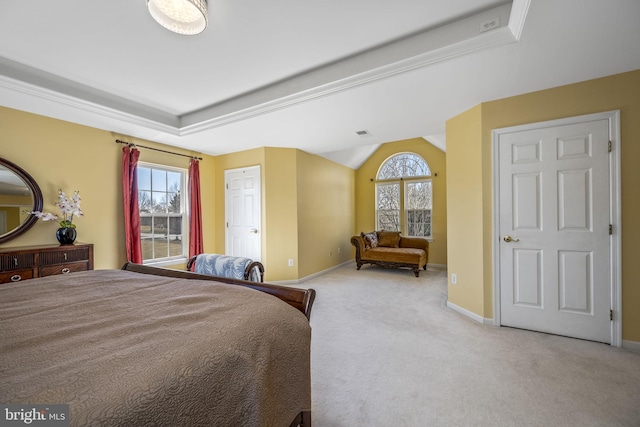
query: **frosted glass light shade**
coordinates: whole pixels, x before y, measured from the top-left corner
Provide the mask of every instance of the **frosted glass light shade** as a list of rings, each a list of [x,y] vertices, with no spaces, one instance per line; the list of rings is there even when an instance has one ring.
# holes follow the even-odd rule
[[[147,0],[148,8],[151,15],[160,25],[176,33],[188,35],[194,35],[203,31],[207,25],[207,0]]]

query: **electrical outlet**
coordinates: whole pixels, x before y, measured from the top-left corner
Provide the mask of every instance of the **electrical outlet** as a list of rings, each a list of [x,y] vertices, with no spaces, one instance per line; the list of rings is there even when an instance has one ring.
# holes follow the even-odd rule
[[[337,254],[340,254],[341,250],[341,249],[339,246],[337,249]]]
[[[288,265],[289,267],[293,267],[294,265],[294,259],[288,259]]]
[[[457,273],[456,275],[455,273],[451,275],[451,283],[453,284],[457,284]]]

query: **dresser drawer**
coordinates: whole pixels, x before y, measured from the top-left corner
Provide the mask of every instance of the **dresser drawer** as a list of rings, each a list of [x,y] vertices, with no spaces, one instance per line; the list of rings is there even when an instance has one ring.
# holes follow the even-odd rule
[[[0,271],[22,270],[23,269],[32,268],[35,264],[35,253],[4,253],[0,255]]]
[[[41,252],[39,255],[39,266],[44,266],[62,264],[79,261],[89,261],[89,249],[86,247],[75,248],[71,246],[67,249],[56,251],[51,251]]]
[[[39,276],[41,277],[53,275],[64,274],[75,272],[88,270],[87,262],[79,262],[77,263],[71,263],[40,267],[39,272]]]
[[[33,278],[33,269],[24,269],[22,270],[14,270],[10,271],[0,272],[0,283],[8,283],[20,281]]]
[[[35,278],[88,270],[93,270],[93,244],[77,243],[72,245],[59,245],[55,244],[6,248],[0,248],[0,283],[8,283],[14,281],[20,281]]]

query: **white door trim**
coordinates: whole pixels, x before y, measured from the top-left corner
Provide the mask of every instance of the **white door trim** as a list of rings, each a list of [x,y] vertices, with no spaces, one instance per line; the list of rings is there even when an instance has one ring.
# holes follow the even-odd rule
[[[261,228],[262,220],[262,184],[261,165],[251,166],[224,170],[225,200],[225,254],[230,255],[232,251],[231,248],[231,242],[229,229],[229,225],[232,208],[231,202],[229,198],[229,178],[232,174],[240,172],[254,172],[257,179],[257,202],[255,208],[257,211],[256,222],[255,226],[257,230],[257,239],[259,239],[259,243],[258,256],[252,257],[253,261],[262,261],[262,232]]]
[[[621,187],[620,164],[621,159],[620,140],[620,110],[612,111],[515,126],[506,128],[494,129],[492,133],[493,167],[493,237],[492,241],[493,271],[493,311],[494,325],[501,326],[500,311],[500,293],[501,289],[500,278],[500,237],[497,232],[500,228],[500,174],[498,145],[500,136],[507,133],[573,124],[601,120],[608,120],[612,150],[609,160],[610,180],[610,216],[613,227],[613,233],[610,237],[610,261],[611,269],[610,284],[611,308],[613,312],[613,320],[611,324],[611,346],[622,347],[622,328],[621,255],[621,233],[622,229],[621,216]]]

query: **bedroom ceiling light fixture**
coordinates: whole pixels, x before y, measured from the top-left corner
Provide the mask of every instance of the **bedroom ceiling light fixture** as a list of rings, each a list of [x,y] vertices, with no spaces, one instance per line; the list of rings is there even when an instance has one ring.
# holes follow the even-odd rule
[[[186,35],[193,35],[201,33],[206,27],[208,22],[207,9],[207,0],[147,0],[147,3],[149,12],[156,22],[173,32]]]

